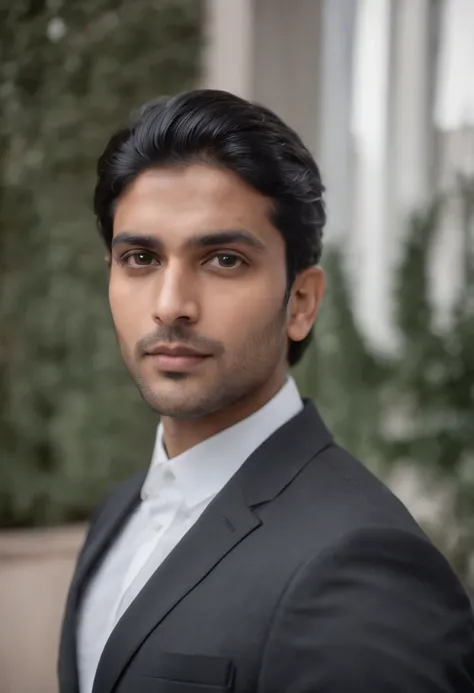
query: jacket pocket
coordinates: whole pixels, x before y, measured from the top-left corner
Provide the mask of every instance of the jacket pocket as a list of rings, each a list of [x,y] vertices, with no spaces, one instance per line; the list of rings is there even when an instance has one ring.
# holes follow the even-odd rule
[[[169,679],[152,678],[140,676],[133,679],[133,688],[129,689],[135,693],[227,693],[232,690],[231,688],[197,683],[182,682]]]
[[[219,693],[219,691],[231,691],[234,677],[234,666],[232,660],[223,657],[204,655],[196,655],[176,653],[166,653],[160,652],[141,664],[139,671],[134,671],[134,678],[140,679],[138,690],[144,693],[191,693]]]

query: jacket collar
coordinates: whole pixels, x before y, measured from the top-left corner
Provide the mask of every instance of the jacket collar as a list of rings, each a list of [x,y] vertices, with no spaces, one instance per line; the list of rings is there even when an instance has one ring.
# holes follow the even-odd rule
[[[99,662],[92,693],[112,693],[118,679],[141,644],[149,634],[184,597],[243,539],[258,528],[262,521],[254,512],[256,506],[270,502],[284,490],[307,463],[332,442],[332,438],[311,402],[305,400],[303,410],[274,433],[253,453],[210,504],[194,525],[160,566],[121,618],[108,640]],[[83,552],[70,593],[63,632],[59,671],[62,693],[78,693],[75,639],[77,607],[84,586],[127,518],[140,501],[140,491],[145,475],[141,474],[123,487],[120,495],[114,496],[99,519],[98,528]],[[150,602],[156,606],[151,611]]]

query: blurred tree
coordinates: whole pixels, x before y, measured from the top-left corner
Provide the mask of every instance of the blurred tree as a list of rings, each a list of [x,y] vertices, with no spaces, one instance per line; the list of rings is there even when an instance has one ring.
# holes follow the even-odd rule
[[[140,400],[121,363],[107,307],[107,278],[104,255],[90,209],[95,176],[95,162],[111,133],[128,119],[131,109],[159,95],[192,88],[198,75],[200,48],[200,2],[193,0],[21,0],[0,0],[0,513],[0,526],[23,526],[83,520],[113,482],[149,461],[156,421]]]
[[[315,396],[337,436],[350,450],[381,475],[387,475],[398,467],[414,467],[428,483],[435,479],[450,492],[447,496],[453,504],[440,509],[440,514],[427,529],[448,555],[460,575],[474,588],[471,564],[474,553],[474,181],[460,178],[456,192],[438,200],[426,211],[413,216],[396,279],[395,302],[395,320],[400,342],[397,352],[392,358],[374,352],[367,343],[354,318],[350,292],[343,268],[343,258],[340,251],[329,252],[326,262],[329,289],[326,304],[316,331],[317,338],[308,358],[296,373],[302,388],[310,396]],[[462,236],[464,265],[461,274],[461,286],[447,328],[440,327],[430,296],[430,265],[440,220],[445,212],[457,208],[460,232]],[[448,517],[453,524],[444,526]]]

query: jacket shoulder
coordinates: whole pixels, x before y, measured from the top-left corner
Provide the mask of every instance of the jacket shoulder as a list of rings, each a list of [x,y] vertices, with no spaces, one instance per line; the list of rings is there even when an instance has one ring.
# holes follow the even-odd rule
[[[325,532],[328,537],[333,527],[335,536],[339,537],[347,532],[376,527],[382,527],[411,533],[426,540],[426,535],[409,510],[381,478],[379,478],[361,462],[342,447],[333,443],[313,458],[300,475],[295,491],[300,498],[300,504],[307,507],[320,520],[324,517]]]

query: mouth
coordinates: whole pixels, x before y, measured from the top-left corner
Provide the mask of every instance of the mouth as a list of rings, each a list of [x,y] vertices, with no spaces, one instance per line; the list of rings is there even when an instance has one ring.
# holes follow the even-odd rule
[[[178,346],[174,347],[165,345],[155,347],[147,352],[147,357],[153,359],[153,361],[161,370],[178,372],[191,370],[202,363],[205,360],[211,357],[211,355],[202,353],[185,347]]]

